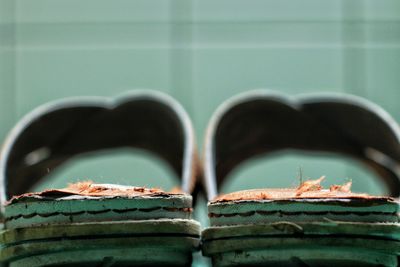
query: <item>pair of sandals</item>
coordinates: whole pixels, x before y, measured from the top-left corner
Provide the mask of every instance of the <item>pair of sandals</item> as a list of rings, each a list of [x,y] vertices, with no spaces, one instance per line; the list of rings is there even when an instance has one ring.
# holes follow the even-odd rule
[[[180,104],[169,96],[154,91],[137,91],[116,99],[96,98],[80,98],[55,102],[41,106],[24,117],[9,134],[3,147],[0,164],[2,214],[5,227],[1,233],[0,261],[6,266],[190,266],[193,252],[201,249],[204,255],[210,257],[214,266],[357,266],[397,266],[400,249],[399,207],[400,183],[400,129],[396,122],[381,108],[363,99],[347,95],[314,95],[290,97],[271,91],[258,90],[245,93],[224,102],[211,118],[206,135],[202,161],[198,159],[193,128],[189,117]],[[306,181],[296,188],[247,190],[221,195],[218,189],[234,168],[251,157],[273,153],[286,149],[332,152],[356,158],[379,175],[390,196],[382,197],[351,193],[350,184],[332,186],[324,190],[320,184],[323,178]],[[181,179],[181,189],[169,192],[158,189],[86,182],[76,183],[62,189],[51,189],[36,193],[26,193],[52,170],[57,168],[78,154],[119,147],[141,148],[154,153],[166,161]],[[200,224],[192,219],[192,201],[201,189],[207,194],[210,226],[201,232]]]

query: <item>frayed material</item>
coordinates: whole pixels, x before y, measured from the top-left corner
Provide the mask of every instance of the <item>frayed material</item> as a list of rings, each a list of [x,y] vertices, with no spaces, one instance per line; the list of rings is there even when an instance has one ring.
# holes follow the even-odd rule
[[[156,188],[137,187],[133,186],[127,186],[112,184],[96,184],[91,181],[82,181],[84,182],[70,183],[66,188],[58,189],[49,189],[39,192],[31,193],[27,193],[13,197],[8,203],[9,204],[22,198],[29,197],[42,197],[59,198],[76,195],[77,196],[110,197],[126,197],[149,196],[157,196],[180,195],[184,193],[180,190],[176,189],[170,192],[163,191],[162,189]]]
[[[347,182],[342,185],[331,185],[328,189],[324,189],[320,183],[325,179],[325,176],[321,176],[320,178],[306,181],[296,188],[275,188],[253,189],[246,190],[220,195],[210,202],[238,201],[245,200],[279,200],[302,199],[356,199],[390,199],[390,197],[373,196],[363,193],[355,193],[351,192],[352,181]]]

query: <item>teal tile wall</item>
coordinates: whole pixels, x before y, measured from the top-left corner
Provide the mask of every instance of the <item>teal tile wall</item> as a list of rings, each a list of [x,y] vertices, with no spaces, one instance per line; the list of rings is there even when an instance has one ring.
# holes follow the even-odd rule
[[[314,0],[200,0],[113,0],[0,0],[0,138],[3,139],[14,123],[31,109],[45,102],[64,97],[80,95],[94,95],[115,96],[129,89],[144,88],[162,90],[177,98],[184,106],[192,117],[201,147],[203,135],[208,120],[215,109],[224,99],[243,91],[256,88],[270,88],[291,94],[320,91],[348,92],[369,98],[386,108],[396,119],[400,121],[400,74],[400,0],[330,0],[326,1]],[[318,177],[326,174],[330,182],[343,182],[351,177],[356,191],[381,192],[379,185],[370,173],[357,163],[348,159],[291,153],[274,157],[256,159],[245,163],[231,174],[231,182],[224,186],[225,191],[256,187],[296,185],[298,168],[302,168],[305,177]],[[177,183],[177,179],[163,162],[143,152],[119,150],[109,154],[86,155],[78,158],[63,169],[52,173],[49,180],[38,187],[63,186],[69,181],[88,178],[101,182],[134,183],[140,185],[169,187]],[[204,222],[204,209],[198,212]]]
[[[18,118],[38,105],[58,98],[79,95],[98,95],[113,96],[130,89],[147,88],[165,91],[178,99],[192,116],[201,146],[205,127],[213,111],[224,99],[248,89],[269,88],[293,94],[305,92],[324,91],[350,92],[376,101],[399,119],[398,96],[400,57],[400,27],[399,23],[400,3],[395,0],[374,1],[370,0],[332,0],[328,1],[310,0],[293,1],[255,0],[186,1],[122,0],[113,1],[43,0],[0,0],[0,137],[3,138]],[[371,176],[354,162],[334,157],[325,160],[318,157],[291,154],[268,159],[259,159],[246,163],[233,174],[233,183],[225,185],[227,191],[249,186],[286,186],[296,182],[297,169],[302,166],[305,174],[313,178],[326,173],[334,182],[353,177],[355,189],[374,191],[377,184],[371,179],[366,183],[357,180]],[[67,179],[88,177],[103,181],[116,179],[122,182],[129,178],[146,185],[159,185],[159,176],[174,176],[166,166],[150,156],[126,151],[115,151],[112,157],[101,155],[80,158],[65,169],[53,174],[58,178],[45,186],[63,184]],[[164,178],[160,185],[170,186],[175,182]]]
[[[249,1],[237,0],[162,0],[117,0],[113,1],[97,0],[0,0],[0,138],[3,139],[16,120],[38,105],[58,98],[80,95],[94,95],[115,96],[129,89],[144,88],[162,90],[177,98],[186,108],[193,119],[200,147],[206,125],[215,108],[226,98],[249,89],[268,88],[292,94],[320,91],[348,92],[369,98],[386,108],[396,119],[400,121],[399,92],[400,76],[400,2],[396,0],[331,0],[327,1],[313,0],[253,0]],[[263,186],[289,186],[297,183],[297,173],[300,166],[306,178],[327,175],[329,182],[342,182],[353,178],[355,190],[381,193],[380,187],[369,172],[357,163],[345,158],[292,154],[263,158],[245,163],[232,174],[232,182],[225,185],[224,191]],[[80,157],[63,169],[52,173],[52,178],[39,187],[62,186],[68,181],[88,178],[102,182],[135,183],[141,185],[170,187],[177,182],[170,169],[156,158],[138,151],[118,150],[109,155],[99,154]]]

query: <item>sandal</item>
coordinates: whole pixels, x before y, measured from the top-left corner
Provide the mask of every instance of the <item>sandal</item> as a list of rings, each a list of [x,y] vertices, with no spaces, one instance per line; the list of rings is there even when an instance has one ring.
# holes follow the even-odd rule
[[[43,105],[25,116],[13,129],[6,140],[0,161],[1,175],[1,199],[3,210],[4,229],[0,236],[2,244],[0,251],[0,261],[9,267],[32,266],[191,266],[192,252],[198,249],[200,238],[200,224],[192,219],[192,196],[198,172],[194,132],[189,118],[182,106],[169,96],[151,91],[136,91],[115,100],[97,97],[79,98],[59,101]],[[158,189],[87,182],[76,183],[62,189],[51,189],[36,193],[26,193],[47,175],[49,170],[54,170],[78,154],[120,147],[129,147],[145,149],[163,158],[181,179],[181,189],[174,192],[168,192]]]
[[[400,129],[397,123],[382,109],[369,101],[349,95],[318,94],[301,96],[294,98],[269,91],[257,90],[240,95],[223,103],[211,119],[206,135],[204,154],[205,184],[209,201],[208,210],[210,226],[202,232],[202,254],[212,258],[213,266],[397,266],[400,250],[399,203],[397,199],[400,194]],[[257,155],[272,153],[285,149],[332,152],[353,157],[359,160],[378,174],[391,196],[373,196],[351,192],[351,183],[333,185],[328,189],[322,189],[321,182],[324,178],[306,181],[296,188],[247,190],[219,195],[218,189],[232,170],[242,162]]]

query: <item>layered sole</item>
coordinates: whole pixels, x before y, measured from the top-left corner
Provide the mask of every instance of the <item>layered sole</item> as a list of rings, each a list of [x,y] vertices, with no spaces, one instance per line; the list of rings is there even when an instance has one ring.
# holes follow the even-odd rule
[[[399,222],[399,203],[385,199],[375,199],[372,201],[368,199],[332,199],[300,199],[278,200],[244,200],[210,203],[208,206],[210,221],[212,226],[277,222],[281,221],[304,222],[326,221],[330,220],[335,221],[376,222]]]
[[[28,266],[146,266],[189,266],[192,259],[192,253],[199,248],[200,232],[200,225],[193,220],[177,219],[161,219],[157,220],[131,221],[59,224],[52,225],[6,230],[0,235],[2,246],[0,252],[0,261],[11,267]]]
[[[192,253],[199,249],[200,237],[200,225],[195,221],[191,219],[192,207],[192,196],[184,194],[177,194],[157,193],[145,195],[125,196],[97,196],[63,195],[59,196],[55,195],[46,196],[35,194],[18,197],[5,207],[5,229],[0,236],[0,262],[9,267],[29,266],[33,267],[46,266],[190,266],[192,259]]]
[[[400,253],[400,228],[399,224],[343,223],[303,223],[281,222],[261,225],[245,225],[212,227],[203,231],[203,254],[212,258],[214,266],[305,266],[398,266],[397,258]]]
[[[214,201],[209,203],[208,208],[211,226],[202,232],[203,251],[204,255],[212,258],[214,266],[342,266],[398,266],[398,255],[400,255],[400,240],[399,203],[389,198],[377,198],[308,198],[243,200]]]
[[[156,219],[167,218],[190,219],[192,210],[192,200],[191,196],[182,194],[182,195],[148,196],[139,196],[131,198],[127,197],[89,197],[77,196],[52,199],[39,198],[35,197],[27,197],[5,207],[5,225],[7,229],[27,227],[53,223],[64,223],[87,222],[96,221],[100,222],[105,221],[134,220]]]

